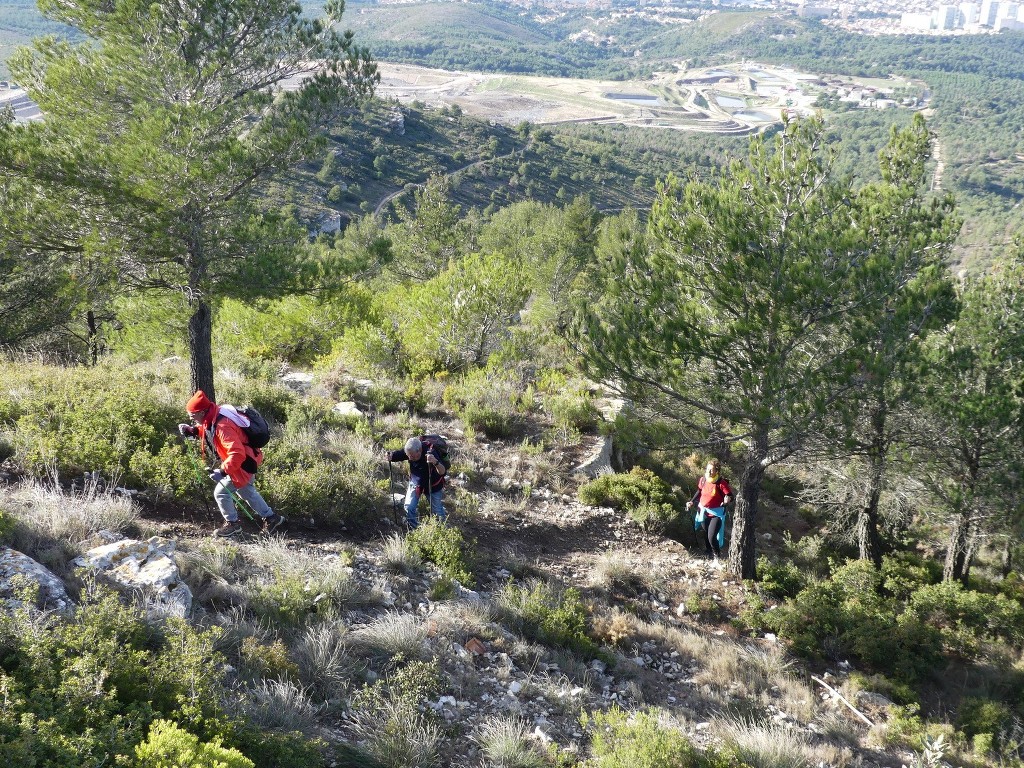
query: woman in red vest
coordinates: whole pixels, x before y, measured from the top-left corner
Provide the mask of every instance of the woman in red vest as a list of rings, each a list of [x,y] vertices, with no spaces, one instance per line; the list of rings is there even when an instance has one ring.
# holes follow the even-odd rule
[[[688,510],[696,503],[698,507],[694,528],[701,528],[704,532],[705,545],[707,556],[717,561],[724,545],[724,531],[726,515],[726,505],[732,500],[733,492],[727,480],[720,476],[720,463],[716,458],[707,463],[705,475],[700,478],[696,492],[686,506]]]

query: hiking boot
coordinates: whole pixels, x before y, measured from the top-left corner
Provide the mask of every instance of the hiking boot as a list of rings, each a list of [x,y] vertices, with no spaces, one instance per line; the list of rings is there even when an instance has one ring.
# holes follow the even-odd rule
[[[280,515],[275,513],[270,516],[263,519],[263,524],[262,533],[268,535],[272,534],[279,529],[281,525],[285,523],[286,519]]]
[[[216,529],[213,534],[216,537],[223,538],[234,536],[242,532],[242,527],[240,522],[236,521],[225,521],[224,524]]]

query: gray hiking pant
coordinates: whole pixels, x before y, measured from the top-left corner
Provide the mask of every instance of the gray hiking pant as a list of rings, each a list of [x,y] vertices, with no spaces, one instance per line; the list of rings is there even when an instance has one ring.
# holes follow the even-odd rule
[[[262,518],[273,516],[273,511],[255,488],[254,484],[251,482],[241,488],[236,488],[229,477],[224,477],[214,488],[214,499],[221,514],[226,521],[233,522],[238,521],[238,511],[231,495],[232,490]]]

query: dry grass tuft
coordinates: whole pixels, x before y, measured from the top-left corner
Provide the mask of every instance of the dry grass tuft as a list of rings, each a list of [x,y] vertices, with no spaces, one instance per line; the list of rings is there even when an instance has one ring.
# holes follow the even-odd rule
[[[316,726],[316,719],[322,708],[313,704],[304,688],[289,680],[263,680],[253,687],[244,692],[238,704],[240,709],[252,724],[259,728],[309,732]]]
[[[292,655],[298,667],[301,679],[308,686],[310,693],[327,702],[339,701],[348,693],[350,680],[365,666],[361,661],[348,653],[346,645],[347,631],[343,624],[336,622],[325,622],[305,627],[293,646]]]
[[[381,551],[381,563],[385,570],[392,573],[412,574],[418,571],[422,566],[422,559],[417,550],[412,547],[407,537],[399,533],[394,533],[383,540]]]
[[[481,725],[475,738],[480,745],[487,765],[491,768],[543,768],[548,764],[543,755],[538,752],[530,736],[529,728],[525,720],[517,717],[504,717],[498,716],[489,718]]]
[[[603,552],[593,566],[590,579],[591,585],[607,589],[636,589],[643,585],[643,578],[630,560],[620,553],[612,551]]]
[[[56,548],[73,552],[77,551],[77,545],[104,530],[120,533],[136,525],[140,515],[138,505],[131,499],[95,482],[87,482],[80,491],[65,492],[55,482],[47,484],[31,481],[0,490],[0,501],[14,523],[6,537],[12,547],[38,560],[49,550]]]
[[[735,752],[740,761],[754,768],[803,768],[822,764],[839,768],[849,765],[852,761],[852,755],[849,750],[837,748],[829,744],[815,746],[811,744],[807,736],[781,723],[740,719],[721,719],[713,722],[714,730]]]
[[[357,654],[362,654],[380,660],[387,660],[397,656],[402,656],[407,659],[423,659],[427,653],[424,643],[427,637],[426,627],[412,614],[388,613],[377,618],[372,622],[351,632],[349,636],[349,647]]]

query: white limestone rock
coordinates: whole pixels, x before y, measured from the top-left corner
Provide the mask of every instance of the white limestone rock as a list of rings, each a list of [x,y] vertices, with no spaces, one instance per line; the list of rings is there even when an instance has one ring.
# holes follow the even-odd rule
[[[44,608],[68,611],[74,604],[68,595],[62,581],[48,569],[22,552],[3,546],[0,550],[0,602],[14,608],[21,605],[17,597],[19,584],[27,582],[38,586],[40,602]]]
[[[339,415],[346,417],[363,417],[364,413],[363,412],[354,401],[344,401],[336,404],[332,410]]]

